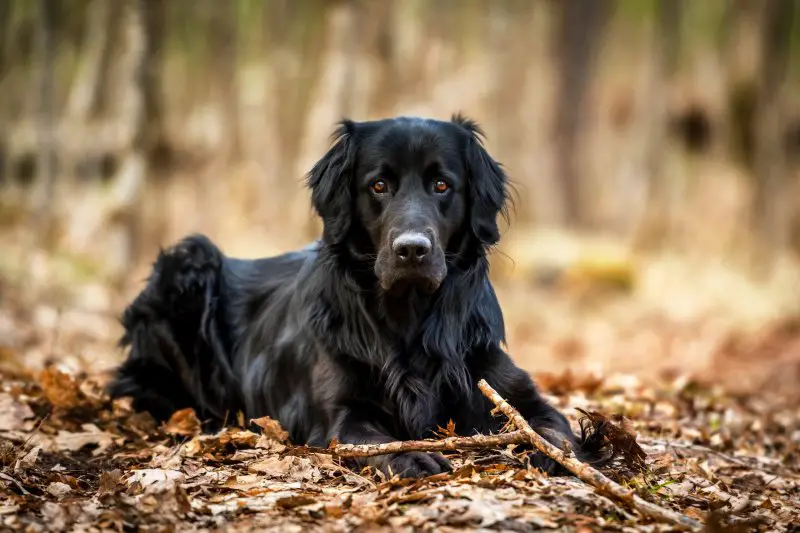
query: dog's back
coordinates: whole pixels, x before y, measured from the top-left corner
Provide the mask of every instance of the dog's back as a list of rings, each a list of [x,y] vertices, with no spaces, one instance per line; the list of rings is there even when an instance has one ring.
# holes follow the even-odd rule
[[[314,245],[303,250],[268,259],[244,260],[227,258],[206,236],[192,235],[159,254],[145,288],[125,310],[121,321],[125,331],[120,344],[129,350],[128,357],[118,370],[109,390],[111,397],[132,397],[134,409],[150,412],[157,420],[166,420],[176,410],[192,406],[201,419],[210,423],[209,429],[215,428],[244,408],[240,387],[233,365],[233,346],[241,334],[236,328],[248,322],[275,292],[289,287],[301,266],[317,253]],[[248,286],[259,290],[240,290]],[[253,296],[248,301],[242,298],[247,295]]]

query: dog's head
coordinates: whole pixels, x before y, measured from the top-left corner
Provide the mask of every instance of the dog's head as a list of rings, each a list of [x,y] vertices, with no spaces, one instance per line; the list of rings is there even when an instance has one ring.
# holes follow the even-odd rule
[[[310,172],[308,179],[313,205],[324,221],[324,242],[355,257],[370,261],[383,291],[397,291],[412,286],[431,292],[439,287],[453,262],[482,256],[486,249],[500,240],[496,216],[505,208],[507,175],[486,151],[481,142],[482,133],[475,122],[457,115],[450,122],[405,117],[369,122],[342,121],[337,130],[334,145]]]

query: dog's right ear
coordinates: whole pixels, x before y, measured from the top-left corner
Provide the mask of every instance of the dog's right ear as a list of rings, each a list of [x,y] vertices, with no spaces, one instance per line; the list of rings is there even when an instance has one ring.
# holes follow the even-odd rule
[[[323,238],[327,243],[338,244],[343,241],[351,226],[352,201],[351,188],[355,154],[354,144],[355,122],[345,119],[340,122],[332,137],[333,145],[329,150],[314,166],[307,176],[307,183],[311,191],[312,205],[323,221]]]

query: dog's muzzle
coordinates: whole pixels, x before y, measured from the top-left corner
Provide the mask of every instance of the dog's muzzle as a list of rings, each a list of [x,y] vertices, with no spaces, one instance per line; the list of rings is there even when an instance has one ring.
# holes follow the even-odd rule
[[[444,254],[441,248],[437,243],[432,231],[404,231],[391,236],[388,243],[381,252],[376,263],[376,273],[383,289],[388,291],[399,286],[406,287],[415,286],[429,292],[435,291],[444,279],[446,272]]]

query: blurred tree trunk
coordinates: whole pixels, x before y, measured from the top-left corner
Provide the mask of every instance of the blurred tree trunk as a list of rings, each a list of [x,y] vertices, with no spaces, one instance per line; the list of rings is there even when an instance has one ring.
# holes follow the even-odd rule
[[[112,33],[112,12],[118,11],[112,9],[112,4],[104,0],[92,0],[85,9],[88,14],[88,25],[87,34],[81,55],[77,74],[68,98],[66,114],[68,119],[76,121],[86,121],[97,104],[97,100],[102,93],[100,86],[105,75],[104,66],[108,66],[103,59],[107,55]]]
[[[113,242],[111,255],[113,272],[118,282],[123,281],[126,273],[140,255],[141,217],[141,201],[148,179],[158,158],[160,147],[166,146],[164,126],[160,55],[163,44],[164,0],[128,0],[126,4],[125,29],[125,63],[130,81],[123,95],[121,105],[123,112],[120,120],[131,133],[131,141],[123,157],[119,172],[114,181],[113,200],[114,209],[108,233]]]
[[[754,136],[754,166],[756,181],[753,209],[757,236],[765,246],[765,251],[771,255],[785,247],[788,241],[789,220],[787,196],[788,184],[783,137],[785,122],[782,116],[782,91],[787,72],[795,0],[773,0],[763,4],[763,19],[761,23],[761,53],[756,85]]]
[[[580,167],[580,145],[579,138],[586,111],[586,97],[590,88],[596,54],[601,43],[604,26],[610,11],[610,0],[562,0],[559,27],[555,39],[555,48],[558,73],[558,84],[557,101],[555,106],[556,120],[556,175],[562,184],[562,217],[567,225],[578,228],[588,225],[583,204],[587,199],[583,190]]]
[[[139,129],[136,142],[147,156],[149,163],[157,167],[162,167],[168,163],[171,156],[166,129],[166,120],[164,108],[163,65],[163,51],[165,42],[166,0],[138,0],[140,25],[143,37],[142,56],[138,68],[137,82],[142,94],[144,108],[141,117],[145,124]]]
[[[645,187],[644,194],[630,202],[622,202],[625,212],[621,229],[634,228],[635,245],[646,248],[659,245],[670,236],[670,224],[674,217],[679,199],[675,191],[678,176],[671,176],[665,171],[668,127],[668,86],[677,69],[681,41],[680,26],[684,5],[683,0],[658,0],[654,31],[651,61],[638,123],[639,127],[633,128],[631,158],[626,158],[629,174],[623,186],[629,190],[641,182]],[[641,204],[641,209],[630,208]]]
[[[2,1],[0,4],[0,94],[8,94],[9,90],[7,86],[7,74],[10,69],[11,61],[9,51],[11,43],[12,25],[11,1]],[[0,106],[0,140],[0,188],[5,184],[7,173],[7,161],[8,157],[7,153],[6,136],[9,134],[5,131],[7,127],[7,105],[4,101]]]
[[[12,27],[12,2],[9,0],[0,1],[0,86],[5,78],[7,72],[10,66],[11,60],[9,53],[11,43]]]
[[[353,104],[353,82],[356,69],[356,57],[360,41],[362,37],[361,28],[364,21],[365,8],[359,0],[336,0],[326,8],[323,52],[320,59],[320,69],[314,89],[312,103],[306,111],[303,120],[305,135],[295,163],[293,176],[302,176],[310,170],[314,163],[326,149],[331,133],[336,122],[350,114]],[[294,226],[305,228],[304,234],[308,237],[316,237],[319,233],[318,221],[310,218],[311,213],[307,205],[294,206],[289,214]]]
[[[241,156],[242,149],[239,110],[238,57],[238,15],[236,2],[227,2],[216,0],[212,0],[211,51],[215,62],[214,73],[219,91],[218,97],[224,110],[224,142],[223,149],[224,159],[228,162],[238,160]]]
[[[38,25],[37,30],[39,57],[37,132],[38,137],[37,184],[35,188],[34,210],[36,232],[47,245],[51,244],[53,224],[55,213],[54,199],[56,182],[56,148],[55,86],[54,68],[56,48],[55,34],[57,15],[56,0],[38,0]]]
[[[526,0],[512,0],[504,3],[490,3],[488,7],[490,26],[490,44],[491,54],[486,58],[492,62],[494,78],[492,101],[495,120],[493,140],[494,150],[499,161],[509,161],[523,152],[526,118],[522,112],[523,102],[527,94],[529,69],[527,64],[519,61],[533,46],[533,34],[526,29],[530,27],[535,4]],[[523,209],[530,206],[532,202],[525,201],[516,206],[515,213],[519,220],[530,220],[530,212]]]
[[[368,17],[369,23],[365,51],[369,54],[374,72],[374,77],[366,107],[376,116],[388,116],[396,104],[398,93],[394,88],[405,81],[398,75],[398,46],[400,42],[400,36],[399,31],[403,30],[397,23],[398,19],[397,10],[412,3],[373,2],[368,5],[369,12]]]

